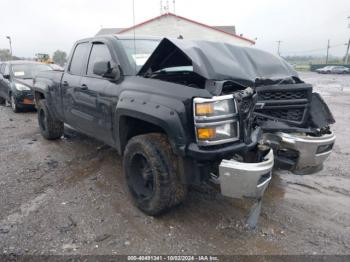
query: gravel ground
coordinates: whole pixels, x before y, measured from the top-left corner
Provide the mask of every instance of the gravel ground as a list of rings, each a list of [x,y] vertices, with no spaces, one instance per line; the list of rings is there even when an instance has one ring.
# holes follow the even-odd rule
[[[177,254],[350,254],[350,179],[349,170],[350,140],[347,136],[350,132],[350,76],[341,76],[319,75],[312,73],[302,73],[301,77],[306,81],[315,85],[315,89],[323,95],[334,114],[337,121],[333,128],[338,136],[334,150],[323,171],[316,175],[308,176],[296,176],[286,172],[274,172],[273,180],[264,197],[261,217],[257,230],[248,230],[243,226],[250,204],[243,201],[228,199],[205,187],[191,189],[187,201],[181,206],[158,218],[147,217],[133,206],[126,191],[125,183],[121,170],[121,159],[114,150],[93,139],[66,128],[64,137],[58,141],[51,142],[43,139],[39,133],[35,112],[14,114],[9,107],[0,106],[0,254]]]

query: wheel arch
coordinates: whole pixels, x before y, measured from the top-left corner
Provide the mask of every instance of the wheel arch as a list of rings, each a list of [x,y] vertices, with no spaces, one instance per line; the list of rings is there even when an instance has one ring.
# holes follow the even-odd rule
[[[45,94],[42,92],[35,90],[34,93],[34,97],[36,104],[39,100],[44,99],[45,99]]]
[[[166,134],[173,150],[175,154],[183,155],[186,142],[186,138],[180,121],[179,119],[175,120],[171,120],[167,118],[163,118],[145,111],[140,111],[133,109],[120,108],[117,110],[116,121],[116,129],[115,136],[118,152],[122,155],[126,146],[127,142],[134,136],[144,134],[157,132]]]

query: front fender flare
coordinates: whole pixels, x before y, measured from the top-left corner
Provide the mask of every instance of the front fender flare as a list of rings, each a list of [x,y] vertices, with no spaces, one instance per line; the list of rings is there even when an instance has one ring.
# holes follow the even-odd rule
[[[180,118],[178,112],[166,106],[152,102],[146,102],[128,98],[123,98],[119,100],[116,110],[116,138],[115,136],[118,151],[122,154],[121,139],[123,130],[123,126],[120,126],[121,121],[121,117],[130,117],[144,121],[157,126],[164,130],[168,138],[174,152],[175,153],[183,156],[185,153],[185,148],[187,140],[186,134],[184,129]]]
[[[56,111],[56,109],[53,103],[54,103],[52,96],[50,92],[50,86],[53,86],[53,82],[52,80],[40,78],[41,79],[36,79],[35,83],[32,88],[34,92],[35,103],[37,103],[37,99],[41,98],[37,96],[37,93],[39,93],[43,95],[46,100],[46,102],[48,105],[48,109],[53,116],[57,118],[58,118],[59,114]]]

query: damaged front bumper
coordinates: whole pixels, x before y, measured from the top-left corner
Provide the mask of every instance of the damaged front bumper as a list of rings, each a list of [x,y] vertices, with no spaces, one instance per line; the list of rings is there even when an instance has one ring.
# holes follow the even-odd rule
[[[14,93],[13,92],[13,96],[16,102],[17,103],[22,106],[34,106],[34,93],[31,89],[30,91],[18,91]]]
[[[274,150],[276,162],[284,169],[289,169],[298,174],[304,174],[313,173],[322,169],[323,163],[330,155],[335,141],[336,136],[332,133],[327,134],[317,137],[304,134],[294,133],[288,133],[279,132],[275,133],[270,133],[264,134],[263,143],[267,144],[273,148]]]
[[[263,161],[255,163],[250,163],[240,162],[233,159],[229,160],[223,160],[219,166],[219,181],[222,195],[229,197],[236,198],[250,197],[253,198],[261,198],[271,179],[272,174],[272,170],[274,163],[274,158],[273,151],[270,149],[269,153],[266,154]]]

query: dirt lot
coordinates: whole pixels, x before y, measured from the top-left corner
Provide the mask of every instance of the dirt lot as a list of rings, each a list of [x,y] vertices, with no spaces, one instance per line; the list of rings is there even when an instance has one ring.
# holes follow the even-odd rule
[[[276,172],[263,201],[262,215],[257,229],[253,231],[244,228],[245,217],[250,207],[242,201],[227,199],[204,187],[191,190],[188,199],[184,204],[159,218],[147,217],[132,206],[127,194],[121,169],[121,159],[114,150],[92,139],[68,129],[65,130],[65,135],[60,141],[48,142],[40,136],[36,119],[36,113],[31,112],[14,114],[9,107],[0,106],[0,252],[4,254],[12,253],[19,254],[170,254],[350,254],[350,148],[350,76],[333,76],[302,73],[302,78],[307,82],[312,83],[328,102],[337,120],[334,129],[337,135],[337,140],[335,148],[323,171],[317,175],[301,177],[285,172]]]

